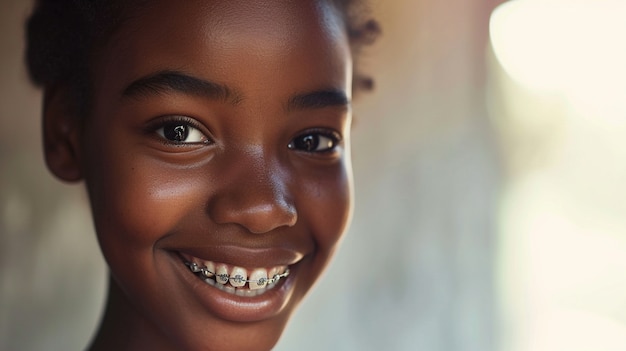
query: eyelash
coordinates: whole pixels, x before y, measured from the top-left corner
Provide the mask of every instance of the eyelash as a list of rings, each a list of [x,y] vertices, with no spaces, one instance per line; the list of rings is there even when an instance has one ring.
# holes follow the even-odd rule
[[[288,149],[317,154],[333,153],[342,140],[341,135],[337,132],[324,129],[311,129],[313,130],[308,130],[292,139],[288,145]],[[317,151],[320,145],[320,137],[327,139],[327,147]],[[315,137],[314,141],[311,137]],[[297,145],[299,141],[301,145]],[[304,139],[308,138],[308,140]]]
[[[156,121],[155,123],[148,127],[149,132],[157,135],[164,144],[177,146],[210,144],[214,142],[207,136],[202,127],[197,121],[192,118],[184,116],[172,116]],[[176,131],[177,136],[181,136],[177,133],[185,133],[184,138],[186,139],[192,136],[200,137],[202,140],[193,142],[172,140],[168,138],[167,131],[164,129],[168,127],[185,127],[185,129]]]
[[[201,130],[205,129],[194,119],[186,116],[171,116],[164,119],[160,119],[148,126],[148,131],[152,134],[156,134],[164,144],[177,146],[211,144],[214,142]],[[288,143],[287,147],[291,150],[314,154],[325,154],[334,152],[336,148],[342,140],[341,135],[336,131],[325,129],[310,129],[300,134],[294,138]],[[199,133],[204,140],[193,142],[170,140],[166,134],[165,129],[169,126],[184,126],[191,129],[184,130],[186,139],[193,133]],[[326,143],[326,147],[318,148]]]

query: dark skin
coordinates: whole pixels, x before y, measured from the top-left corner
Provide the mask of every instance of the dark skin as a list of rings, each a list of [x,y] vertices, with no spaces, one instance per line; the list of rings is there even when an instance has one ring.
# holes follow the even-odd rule
[[[347,226],[352,212],[352,183],[349,145],[351,117],[350,99],[352,66],[344,24],[332,5],[314,1],[153,1],[121,26],[92,63],[93,103],[90,115],[82,121],[69,113],[66,88],[47,87],[44,111],[44,133],[47,165],[56,176],[69,181],[86,180],[99,244],[111,271],[110,289],[104,318],[90,350],[269,350],[276,343],[291,314],[325,268]],[[252,269],[259,267],[288,267],[291,273],[271,290],[254,297],[237,296],[214,288],[192,274],[182,261],[191,257]]]

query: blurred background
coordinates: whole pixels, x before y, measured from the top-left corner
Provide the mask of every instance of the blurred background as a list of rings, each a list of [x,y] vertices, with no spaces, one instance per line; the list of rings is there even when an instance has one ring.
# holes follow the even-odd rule
[[[385,34],[364,54],[364,69],[376,78],[376,92],[362,95],[355,105],[356,122],[353,136],[357,202],[353,225],[328,272],[298,311],[276,349],[280,351],[303,350],[555,351],[626,350],[626,39],[626,0],[512,0],[501,5],[497,0],[374,0],[373,11]],[[0,7],[0,315],[0,350],[80,350],[88,343],[103,306],[106,270],[95,240],[82,186],[58,183],[45,169],[41,152],[39,119],[41,95],[28,83],[23,65],[23,24],[32,3],[26,0],[2,0]]]

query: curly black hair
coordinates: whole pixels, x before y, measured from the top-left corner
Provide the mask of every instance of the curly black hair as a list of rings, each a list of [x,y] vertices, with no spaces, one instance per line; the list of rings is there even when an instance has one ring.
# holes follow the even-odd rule
[[[129,15],[150,1],[148,0],[37,0],[33,11],[26,24],[27,45],[26,54],[26,62],[31,81],[37,86],[47,88],[55,86],[69,87],[72,101],[76,102],[79,115],[89,114],[90,90],[89,65],[92,59],[122,23],[127,20]],[[373,86],[373,79],[359,73],[357,61],[362,48],[372,43],[381,31],[378,24],[374,19],[367,19],[368,11],[361,0],[329,0],[340,12],[344,18],[353,56],[354,68],[353,91],[371,90]]]

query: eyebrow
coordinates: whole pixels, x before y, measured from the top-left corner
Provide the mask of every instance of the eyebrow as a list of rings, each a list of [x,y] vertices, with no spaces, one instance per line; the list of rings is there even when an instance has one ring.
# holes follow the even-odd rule
[[[208,98],[214,100],[229,101],[234,105],[240,102],[243,98],[242,94],[237,92],[225,85],[191,76],[178,71],[166,70],[139,79],[134,81],[123,90],[122,96],[128,98],[139,98],[176,92]],[[314,109],[319,109],[329,107],[344,107],[350,105],[350,100],[344,91],[336,89],[327,89],[293,95],[288,101],[286,107],[288,111]]]
[[[234,104],[241,100],[240,95],[225,85],[194,77],[181,72],[167,70],[169,71],[162,71],[134,81],[125,88],[122,94],[123,97],[134,98],[148,97],[151,96],[176,92],[208,98],[214,100],[229,101]]]
[[[318,109],[337,106],[342,107],[348,106],[351,102],[344,91],[331,89],[329,90],[321,90],[292,96],[289,100],[287,106],[287,111],[311,109]]]

